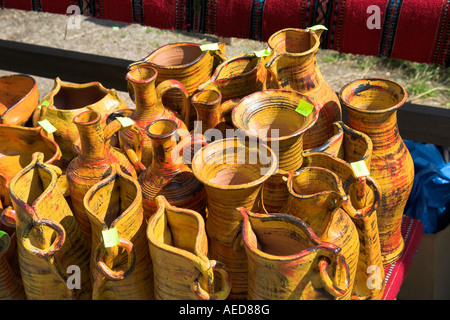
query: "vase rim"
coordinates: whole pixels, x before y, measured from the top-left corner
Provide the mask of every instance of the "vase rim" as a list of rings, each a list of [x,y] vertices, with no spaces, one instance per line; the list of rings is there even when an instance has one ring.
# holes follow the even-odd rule
[[[302,52],[290,53],[292,52],[286,52],[278,54],[276,55],[286,55],[300,57],[309,55],[315,52],[319,49],[320,44],[320,40],[318,36],[313,30],[297,28],[286,28],[281,30],[280,30],[271,35],[267,42],[269,46],[272,50],[272,52],[276,53],[276,49],[271,44],[271,40],[272,40],[277,36],[280,34],[290,32],[294,32],[299,33],[308,34],[312,35],[315,41],[315,44],[309,48],[309,49]]]
[[[94,110],[86,110],[77,115],[73,118],[73,123],[79,125],[88,125],[95,124],[101,121],[101,114],[98,112]],[[87,121],[79,121],[80,118],[85,115],[89,113],[95,115],[95,118]]]
[[[134,83],[141,84],[145,84],[150,83],[155,81],[158,75],[158,74],[157,70],[153,67],[149,65],[139,65],[127,72],[126,76],[126,80]],[[143,79],[138,79],[131,75],[135,72],[139,70],[140,69],[148,69],[154,72],[154,73],[151,77]]]
[[[360,79],[354,80],[345,85],[341,88],[338,94],[340,101],[348,108],[352,110],[364,113],[373,114],[381,114],[390,113],[397,110],[399,108],[406,102],[407,98],[407,92],[403,86],[399,83],[395,81],[389,79],[381,78],[364,78]],[[372,81],[377,81],[391,84],[399,88],[402,94],[402,98],[393,105],[389,107],[381,109],[363,109],[349,103],[347,99],[344,96],[344,91],[345,91],[354,86],[358,83],[366,82],[368,83]],[[361,86],[361,84],[358,85]]]
[[[170,119],[157,119],[148,124],[148,125],[145,130],[147,136],[153,139],[162,139],[167,138],[171,136],[178,130],[178,126],[177,124],[174,120]],[[164,122],[169,123],[173,126],[171,130],[168,132],[160,134],[151,133],[149,129],[150,129],[150,127],[158,123],[162,123]]]
[[[12,105],[8,106],[4,105],[8,108],[7,109],[3,114],[0,114],[0,125],[7,114],[12,113],[16,110],[15,109],[14,107],[20,104],[30,97],[34,90],[36,90],[37,86],[37,82],[35,78],[29,75],[25,74],[10,74],[12,75],[7,75],[0,77],[0,83],[2,79],[7,79],[26,78],[32,81],[32,85],[28,89],[26,94],[19,100]]]
[[[245,54],[241,54],[233,56],[224,61],[217,66],[213,74],[209,80],[213,83],[227,82],[231,80],[243,77],[253,73],[257,70],[261,63],[261,59],[257,57],[255,53],[249,53]],[[242,73],[224,78],[219,78],[220,73],[225,66],[229,64],[234,63],[239,60],[247,60],[252,61],[250,60],[257,59],[259,60],[253,68],[243,73]]]

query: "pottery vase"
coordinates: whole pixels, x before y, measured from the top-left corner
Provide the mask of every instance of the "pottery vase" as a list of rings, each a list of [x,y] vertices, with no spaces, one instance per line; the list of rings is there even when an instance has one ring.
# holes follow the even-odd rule
[[[91,274],[93,286],[93,300],[148,300],[154,298],[154,292],[152,268],[152,264],[146,237],[146,229],[147,225],[143,213],[141,188],[137,180],[129,175],[124,173],[119,164],[113,163],[109,174],[102,180],[90,188],[83,199],[84,206],[92,228]],[[111,245],[104,241],[103,232],[112,229],[117,230],[118,242]]]
[[[14,74],[0,77],[0,124],[14,125],[23,126],[27,125],[33,113],[37,107],[39,102],[39,90],[35,79],[29,75],[21,74]]]
[[[197,179],[204,184],[207,194],[207,211],[206,230],[208,237],[210,258],[224,263],[229,273],[231,281],[231,290],[229,299],[236,300],[247,299],[247,259],[245,250],[237,240],[239,233],[239,228],[242,218],[236,208],[243,207],[258,212],[262,208],[260,195],[263,183],[273,174],[277,171],[278,163],[276,155],[265,144],[258,144],[255,140],[251,141],[236,137],[211,142],[195,154],[192,163],[192,170]]]
[[[28,300],[87,300],[91,298],[91,289],[89,261],[90,251],[70,207],[63,196],[64,190],[59,184],[58,176],[62,173],[60,169],[52,165],[48,165],[43,162],[44,158],[42,153],[35,153],[30,164],[17,174],[11,182],[9,188],[11,197],[16,215],[16,228],[17,246],[20,270],[25,291]],[[73,280],[71,276],[74,271],[78,273]]]
[[[277,155],[280,170],[295,172],[302,166],[303,137],[316,124],[319,114],[316,108],[310,99],[295,91],[276,89],[270,89],[251,94],[245,97],[237,104],[232,113],[232,119],[234,126],[248,136],[259,140],[271,148]],[[288,197],[288,193],[285,182],[280,174],[274,174],[264,183],[263,200],[264,207],[267,212],[277,213],[286,202]],[[302,114],[296,111],[297,107],[301,101],[309,104],[312,108],[309,113]]]
[[[382,298],[385,287],[385,273],[381,253],[376,210],[381,200],[381,189],[374,179],[370,176],[357,176],[350,163],[334,155],[324,152],[304,151],[304,166],[320,167],[327,169],[338,175],[343,185],[344,190],[347,197],[342,203],[342,208],[351,218],[357,228],[360,242],[360,246],[357,271],[356,272],[352,295],[351,299],[360,300],[378,300]],[[352,159],[359,161],[364,158],[368,160],[370,156],[366,157],[361,155],[368,155],[371,149],[370,139],[363,138],[366,142],[369,142],[367,149],[362,148],[361,154]],[[358,134],[362,139],[365,135],[361,133]],[[351,159],[351,157],[343,157],[347,159]],[[348,150],[355,150],[353,147]]]
[[[146,129],[146,134],[150,140],[153,152],[153,159],[150,166],[148,167],[139,175],[138,180],[142,188],[144,213],[147,219],[155,213],[157,208],[156,199],[157,195],[163,195],[171,205],[181,208],[190,209],[200,213],[204,217],[206,217],[205,209],[206,207],[206,192],[204,186],[194,175],[192,171],[183,161],[183,150],[190,148],[193,141],[186,138],[178,142],[178,125],[174,120],[161,119],[150,123]]]
[[[8,188],[11,179],[26,166],[30,163],[34,152],[39,152],[44,154],[44,163],[59,165],[61,157],[61,151],[58,145],[53,139],[52,134],[49,134],[39,127],[31,128],[20,126],[6,125],[0,124],[0,210],[11,205]]]
[[[152,159],[152,152],[150,138],[146,135],[145,131],[149,124],[154,121],[160,119],[169,119],[175,121],[179,130],[185,130],[185,135],[188,135],[187,126],[189,122],[190,106],[190,97],[185,87],[178,80],[168,80],[163,82],[156,86],[156,81],[158,73],[153,67],[144,64],[135,67],[127,73],[126,78],[129,85],[133,90],[135,105],[135,109],[122,110],[117,113],[127,112],[124,115],[132,119],[139,128],[142,136],[142,154],[139,160],[145,167],[150,166]],[[171,109],[164,104],[162,99],[168,91],[176,91],[180,93],[183,98],[183,102],[182,109],[177,112]],[[132,144],[134,137],[134,131],[125,129],[118,134],[120,145],[123,149],[125,144]]]
[[[289,193],[289,198],[285,206],[281,212],[295,216],[307,223],[319,238],[323,241],[332,243],[341,248],[341,252],[348,264],[350,277],[349,286],[349,290],[346,295],[346,298],[350,298],[353,288],[358,263],[360,243],[357,229],[349,215],[342,208],[342,204],[347,198],[340,179],[337,175],[327,169],[318,167],[306,167],[292,174],[288,174],[287,186]]]
[[[115,111],[128,108],[126,104],[115,89],[108,89],[98,82],[92,82],[80,84],[74,84],[62,81],[56,77],[53,88],[43,99],[33,115],[33,126],[39,126],[38,121],[47,120],[51,123],[56,130],[53,134],[55,140],[60,147],[62,152],[62,158],[67,165],[77,155],[73,148],[74,141],[78,138],[79,134],[76,126],[73,122],[74,117],[83,112],[90,110],[96,111],[101,114],[101,124],[104,129],[106,122],[107,116]]]
[[[164,196],[158,196],[156,200],[158,209],[148,222],[147,235],[150,251],[154,267],[155,291],[155,299],[160,300],[226,300],[231,290],[229,277],[227,271],[222,263],[208,258],[208,242],[203,217],[196,211],[171,206]],[[219,291],[214,289],[219,286]]]
[[[394,263],[401,257],[404,247],[404,242],[401,232],[401,223],[404,209],[413,185],[414,177],[414,164],[411,156],[399,133],[397,122],[397,111],[406,101],[407,93],[401,85],[393,81],[382,79],[363,79],[353,81],[342,88],[339,94],[342,104],[348,111],[348,125],[355,130],[365,133],[372,140],[373,148],[370,166],[370,175],[380,186],[382,195],[381,202],[377,209],[377,217],[383,261],[385,265]]]
[[[91,226],[83,203],[83,199],[88,190],[94,185],[110,174],[112,163],[119,163],[123,172],[137,179],[137,174],[134,166],[128,159],[124,151],[110,146],[109,140],[114,134],[121,130],[125,130],[118,120],[114,120],[105,127],[102,126],[101,114],[95,111],[89,110],[74,117],[73,121],[79,133],[79,144],[77,139],[73,145],[74,149],[78,155],[71,161],[67,167],[66,173],[69,195],[74,214],[89,245],[92,243],[91,236]],[[138,129],[134,128],[138,133]],[[140,136],[136,133],[136,137]]]
[[[14,272],[13,268],[10,263],[10,261],[14,253],[16,245],[15,240],[16,242],[15,233],[12,238],[7,232],[0,231],[0,300],[25,300],[26,298],[25,292],[23,286],[22,280],[20,276]]]
[[[128,68],[128,72],[139,66],[149,66],[155,69],[157,73],[155,81],[156,86],[167,80],[179,82],[186,89],[188,96],[192,96],[197,90],[199,85],[203,83],[209,79],[218,65],[226,59],[225,54],[225,43],[217,43],[217,49],[203,51],[201,45],[187,42],[179,42],[167,44],[156,49],[145,58],[133,63]],[[184,92],[172,90],[161,96],[164,105],[176,111],[180,114],[184,114]],[[184,120],[189,130],[193,130],[193,122],[196,118],[195,112],[190,112]],[[129,93],[133,101],[137,95],[133,86],[129,84]]]
[[[268,44],[272,52],[265,66],[268,70],[268,88],[284,89],[297,91],[307,96],[314,104],[318,106],[319,115],[316,124],[304,135],[304,149],[309,149],[321,145],[333,134],[332,123],[342,119],[342,114],[339,100],[335,92],[323,76],[318,66],[316,57],[320,44],[320,37],[323,30],[307,30],[303,29],[287,28],[274,33],[268,40]]]
[[[320,299],[343,300],[348,298],[350,273],[348,265],[338,246],[321,240],[305,222],[293,216],[285,214],[262,214],[254,213],[244,208],[239,208],[243,217],[242,238],[248,257],[248,300],[316,300]]]

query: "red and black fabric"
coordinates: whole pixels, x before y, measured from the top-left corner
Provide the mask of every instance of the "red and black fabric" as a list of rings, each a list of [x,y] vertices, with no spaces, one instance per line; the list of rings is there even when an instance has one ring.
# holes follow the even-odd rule
[[[247,38],[266,42],[271,35],[282,28],[304,28],[318,24],[324,24],[328,29],[322,36],[322,48],[330,49],[345,53],[389,57],[425,63],[449,66],[450,62],[450,0],[107,0],[1,0],[0,7],[65,14],[69,5],[76,5],[80,7],[81,13],[96,18],[131,23],[137,23],[162,29],[210,34],[225,37]],[[376,5],[380,10],[380,28],[369,28],[366,23],[373,13],[368,8]]]

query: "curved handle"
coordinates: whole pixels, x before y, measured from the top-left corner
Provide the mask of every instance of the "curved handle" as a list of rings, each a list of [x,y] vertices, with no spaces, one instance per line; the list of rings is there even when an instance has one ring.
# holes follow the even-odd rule
[[[282,89],[282,86],[278,79],[277,72],[277,61],[280,56],[281,55],[278,55],[275,49],[272,49],[272,53],[269,57],[268,55],[265,65],[264,65],[267,71],[267,75],[266,80],[264,83],[264,90],[269,89]]]
[[[40,219],[26,225],[23,231],[23,245],[26,250],[35,255],[42,258],[48,259],[61,249],[65,241],[66,234],[64,228],[58,223],[51,220],[45,219]],[[40,249],[31,244],[31,241],[29,237],[32,229],[40,227],[45,226],[51,228],[56,232],[57,236],[53,242],[48,248],[44,249]]]
[[[202,300],[225,300],[229,295],[231,291],[231,282],[230,277],[226,269],[224,264],[218,261],[210,260],[210,267],[214,273],[215,270],[220,274],[221,282],[221,287],[220,285],[221,290],[213,294],[208,292],[201,287],[200,283],[202,276],[201,272],[192,284],[191,288],[196,295]]]
[[[127,276],[134,270],[136,258],[133,244],[126,239],[120,238],[117,246],[125,249],[127,253],[128,259],[127,270],[114,271],[109,268],[103,260],[106,250],[102,242],[97,247],[94,254],[95,260],[95,265],[98,271],[104,275],[107,279],[115,281],[122,280]]]
[[[171,79],[162,82],[156,87],[156,91],[162,102],[163,97],[167,92],[172,90],[176,90],[181,92],[182,100],[182,105],[181,109],[179,113],[185,124],[188,129],[190,126],[190,117],[191,105],[190,96],[187,90],[183,84],[177,80]]]
[[[0,224],[9,229],[15,230],[16,226],[16,213],[12,206],[9,206],[3,210],[0,214]]]
[[[221,42],[218,43],[219,50],[212,50],[208,51],[214,58],[213,70],[211,71],[214,71],[218,65],[228,59],[227,58],[225,55],[225,43]]]
[[[341,287],[333,282],[328,272],[329,258],[325,256],[319,258],[319,264],[318,262],[319,272],[319,276],[323,286],[327,292],[336,298],[340,298],[345,295],[348,291],[350,287],[349,288],[350,276],[350,272],[349,267],[345,260],[345,259],[342,255],[338,253],[336,258],[337,262],[341,264],[345,273],[345,285]]]

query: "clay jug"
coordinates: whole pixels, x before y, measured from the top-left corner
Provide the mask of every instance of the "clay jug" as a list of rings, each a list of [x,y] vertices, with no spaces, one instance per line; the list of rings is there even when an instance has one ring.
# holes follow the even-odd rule
[[[101,114],[101,122],[103,129],[106,125],[106,119],[108,115],[117,110],[128,108],[125,102],[120,97],[115,89],[108,89],[98,82],[92,82],[80,84],[74,84],[62,81],[56,77],[53,89],[47,94],[33,114],[33,126],[39,126],[38,121],[47,120],[57,129],[53,134],[56,141],[60,147],[62,152],[62,158],[67,164],[77,155],[73,149],[73,144],[79,135],[76,125],[72,122],[75,116],[85,111],[93,110]]]
[[[194,155],[192,166],[193,174],[204,184],[207,194],[207,211],[206,230],[209,242],[209,254],[210,258],[224,263],[230,275],[232,287],[229,299],[247,299],[247,259],[244,248],[236,241],[239,231],[239,226],[242,218],[236,208],[243,207],[257,212],[262,209],[260,193],[264,182],[277,171],[278,163],[276,155],[265,144],[236,137],[213,141],[205,146]]]
[[[174,207],[162,196],[158,196],[156,200],[158,209],[148,222],[147,235],[150,251],[154,267],[155,291],[155,299],[160,300],[225,300],[231,291],[229,277],[224,265],[220,262],[208,259],[208,242],[203,218],[199,213],[191,210]],[[221,290],[214,291],[217,285]]]
[[[143,59],[132,64],[128,68],[129,71],[137,67],[144,65],[152,67],[157,71],[157,75],[155,85],[158,86],[163,82],[167,80],[178,82],[186,89],[188,96],[192,96],[196,92],[199,85],[209,79],[217,66],[217,65],[225,60],[225,43],[217,43],[217,47],[210,50],[206,50],[199,44],[184,42],[178,42],[164,45],[155,50]],[[162,96],[163,104],[184,115],[185,92],[172,90]],[[191,111],[184,119],[185,123],[189,130],[193,130],[193,122],[196,118],[195,112]],[[136,93],[133,88],[129,83],[129,92],[132,99],[136,98]]]
[[[0,230],[0,300],[25,300],[26,298],[25,292],[23,286],[22,280],[20,276],[16,274],[10,264],[10,261],[14,253],[16,245],[15,240],[16,242],[15,233],[13,238],[8,233]]]
[[[246,135],[259,139],[269,146],[278,156],[279,169],[286,171],[297,171],[302,165],[303,137],[315,124],[319,115],[316,108],[310,99],[298,92],[278,89],[271,89],[254,93],[245,97],[237,104],[232,113],[233,126],[243,131]],[[287,200],[288,194],[285,183],[279,173],[270,177],[264,184],[263,200],[265,209],[269,212],[278,213]],[[312,108],[307,115],[295,111],[301,102],[307,102]]]
[[[44,163],[58,165],[61,158],[61,151],[57,143],[54,141],[51,133],[49,134],[39,127],[31,128],[20,126],[4,125],[0,124],[0,211],[4,208],[11,206],[11,202],[8,189],[9,184],[12,178],[26,166],[30,163],[34,152],[40,152],[44,154]]]
[[[319,49],[320,43],[320,37],[323,30],[310,30],[289,28],[278,31],[269,38],[268,43],[272,53],[266,65],[270,79],[272,80],[268,80],[268,87],[298,91],[310,98],[313,103],[318,106],[319,116],[315,125],[305,134],[304,141],[304,149],[308,149],[316,147],[323,144],[333,133],[332,123],[341,120],[342,116],[340,103],[336,94],[321,73],[317,63],[316,55]]]
[[[159,119],[169,119],[175,121],[179,129],[186,129],[189,124],[190,104],[190,99],[189,94],[184,86],[179,82],[175,80],[168,80],[163,82],[156,86],[156,81],[158,73],[153,67],[146,65],[138,65],[126,74],[126,78],[133,91],[136,108],[128,113],[128,117],[132,119],[141,130],[142,138],[142,154],[140,160],[145,167],[150,166],[152,159],[152,154],[151,143],[145,132],[148,125],[152,122]],[[165,106],[162,99],[166,92],[174,90],[180,92],[183,98],[183,107],[179,113]],[[124,130],[119,133],[119,141],[122,148],[127,144],[131,145],[134,138],[134,132],[130,130]]]
[[[287,186],[289,193],[289,198],[285,206],[281,212],[293,215],[299,218],[309,225],[318,237],[323,241],[333,243],[341,248],[341,252],[348,264],[350,277],[349,288],[346,298],[349,298],[352,292],[359,256],[359,251],[360,245],[358,231],[350,217],[342,208],[342,203],[348,199],[343,188],[341,181],[337,175],[327,169],[318,167],[305,167],[293,174],[288,174]]]
[[[36,81],[33,77],[23,74],[14,74],[0,77],[0,124],[16,125],[21,126],[25,126],[37,107],[39,102],[39,92]]]
[[[109,140],[116,132],[124,129],[118,120],[114,120],[105,127],[102,126],[101,114],[92,110],[88,110],[74,117],[73,122],[79,133],[79,142],[76,140],[74,144],[74,149],[78,155],[69,164],[66,171],[67,183],[73,212],[88,243],[91,244],[91,226],[83,204],[83,199],[88,190],[94,185],[110,174],[111,166],[114,162],[120,164],[122,169],[125,173],[137,178],[136,170],[123,151],[117,148],[111,147]],[[137,128],[129,127],[139,133]],[[137,133],[135,138],[140,137]],[[138,141],[135,145],[139,145]]]
[[[150,123],[146,129],[146,133],[151,142],[153,153],[153,159],[150,166],[148,167],[139,175],[138,180],[142,189],[144,213],[147,219],[157,211],[156,196],[163,195],[169,203],[177,207],[189,209],[199,212],[202,216],[206,217],[205,209],[206,207],[206,192],[204,186],[194,175],[189,167],[182,161],[183,151],[188,146],[190,147],[193,140],[185,139],[178,142],[178,127],[176,121],[165,119],[161,119]]]
[[[351,218],[358,230],[360,245],[358,264],[353,287],[352,299],[363,300],[377,300],[382,298],[385,287],[385,274],[382,260],[377,220],[377,215],[376,211],[381,199],[381,189],[374,179],[370,176],[357,176],[351,165],[347,161],[325,152],[315,152],[311,151],[304,151],[304,164],[306,168],[308,166],[325,168],[337,174],[342,182],[344,190],[347,195],[347,199],[342,203],[342,207]],[[359,156],[354,159],[361,159]]]
[[[142,194],[140,186],[136,179],[124,173],[119,164],[113,163],[109,174],[102,180],[89,189],[83,200],[84,206],[92,228],[92,237],[91,272],[93,287],[93,300],[148,300],[154,297],[152,266],[146,235],[146,222],[144,218],[142,203]],[[118,235],[118,242],[110,244],[104,241],[103,231],[115,229]]]
[[[83,300],[91,298],[91,285],[89,271],[89,247],[85,240],[68,204],[63,196],[64,190],[58,182],[58,176],[63,172],[56,166],[44,164],[44,157],[42,153],[35,153],[30,164],[17,174],[12,180],[9,187],[11,197],[16,215],[16,227],[17,247],[21,274],[26,295],[28,300]],[[76,279],[70,279],[73,271],[77,271]]]
[[[342,300],[348,298],[350,272],[345,258],[340,252],[340,248],[334,244],[322,241],[305,222],[293,216],[285,214],[262,214],[254,213],[244,208],[238,208],[243,217],[242,238],[248,257],[248,300],[300,300],[337,299]]]
[[[397,122],[397,109],[403,105],[407,97],[405,89],[398,83],[383,79],[364,79],[353,81],[342,88],[339,94],[342,104],[348,109],[348,125],[355,130],[365,133],[372,140],[373,146],[370,168],[370,174],[379,185],[382,192],[381,202],[377,209],[378,223],[383,261],[385,265],[393,263],[401,257],[404,247],[404,242],[401,232],[401,223],[404,209],[413,185],[414,177],[414,164],[411,156],[399,133]]]

